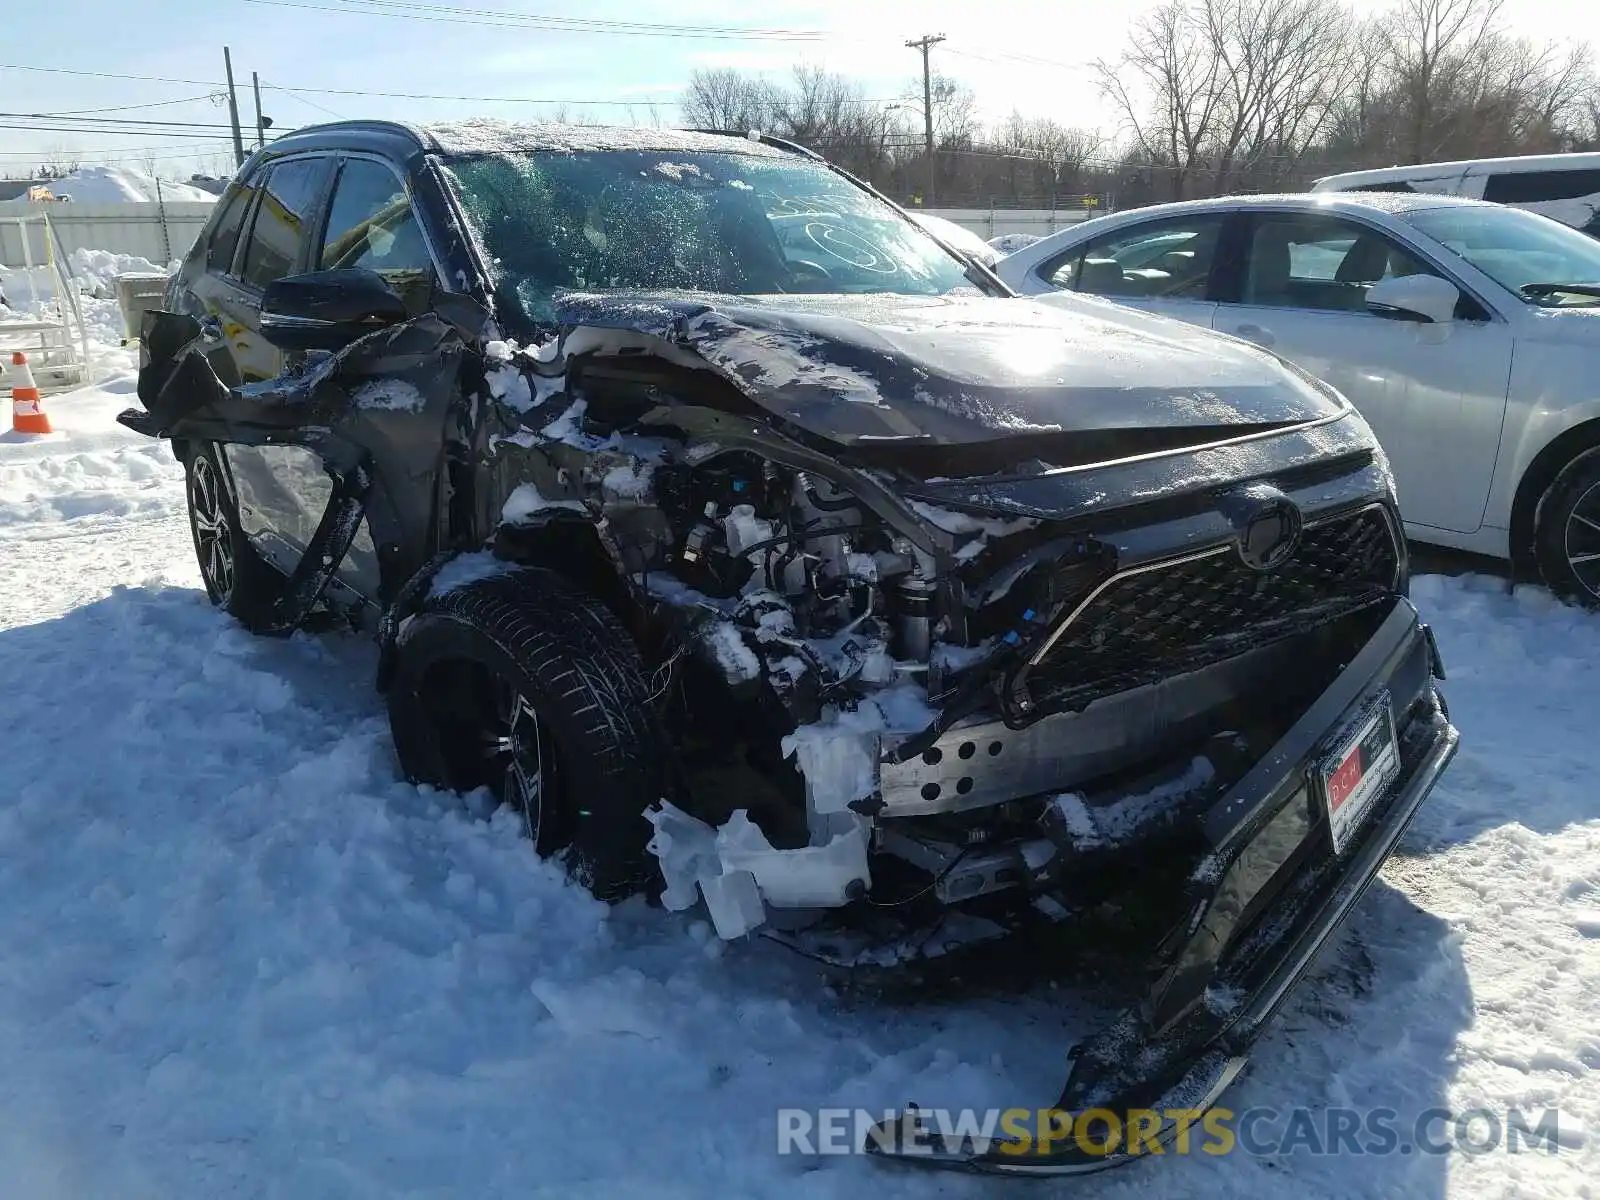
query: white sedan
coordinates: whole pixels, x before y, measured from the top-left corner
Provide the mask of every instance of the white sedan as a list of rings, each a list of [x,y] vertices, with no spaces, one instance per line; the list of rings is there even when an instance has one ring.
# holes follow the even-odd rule
[[[1411,538],[1508,559],[1567,597],[1600,603],[1600,242],[1543,216],[1487,203],[1424,195],[1351,193],[1231,198],[1154,206],[1090,220],[1004,257],[995,269],[1012,288],[1045,301],[1065,293],[1091,295],[1248,340],[1282,355],[1341,390],[1369,420],[1390,460]]]

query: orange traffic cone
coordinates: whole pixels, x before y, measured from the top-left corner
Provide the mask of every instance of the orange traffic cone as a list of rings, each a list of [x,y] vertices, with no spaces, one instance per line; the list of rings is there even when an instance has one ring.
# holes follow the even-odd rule
[[[12,394],[13,406],[12,427],[14,432],[33,434],[47,434],[52,432],[52,426],[42,407],[41,397],[23,352],[17,351],[12,354],[12,369],[13,381]]]

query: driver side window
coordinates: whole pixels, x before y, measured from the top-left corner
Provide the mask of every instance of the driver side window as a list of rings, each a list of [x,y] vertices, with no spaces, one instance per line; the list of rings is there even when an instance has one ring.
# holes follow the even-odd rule
[[[1108,297],[1158,298],[1204,300],[1208,298],[1208,282],[1225,216],[1199,213],[1188,218],[1143,224],[1110,232],[1041,267],[1040,274],[1055,287]]]
[[[406,190],[397,176],[381,163],[364,159],[349,159],[344,163],[335,186],[319,260],[321,269],[366,269],[380,273],[399,294],[413,313],[425,310],[434,275],[433,264]]]

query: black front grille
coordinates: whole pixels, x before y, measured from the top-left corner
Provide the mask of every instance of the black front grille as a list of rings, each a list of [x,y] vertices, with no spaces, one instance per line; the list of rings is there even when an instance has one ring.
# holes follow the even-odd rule
[[[1030,677],[1036,697],[1071,706],[1211,663],[1332,620],[1392,594],[1398,568],[1396,539],[1381,510],[1372,509],[1306,527],[1296,553],[1273,571],[1250,570],[1232,548],[1115,577],[1072,619]]]

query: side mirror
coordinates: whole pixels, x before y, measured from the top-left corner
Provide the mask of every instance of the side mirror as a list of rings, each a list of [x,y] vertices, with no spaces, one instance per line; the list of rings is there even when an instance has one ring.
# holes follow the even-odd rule
[[[337,350],[375,329],[402,322],[410,316],[398,294],[380,274],[364,269],[337,269],[290,276],[268,283],[261,308],[261,336],[273,345],[286,351]]]
[[[1372,285],[1366,296],[1367,309],[1377,315],[1394,319],[1430,323],[1447,323],[1453,320],[1460,293],[1456,286],[1439,277],[1427,275],[1412,275],[1386,279]]]

